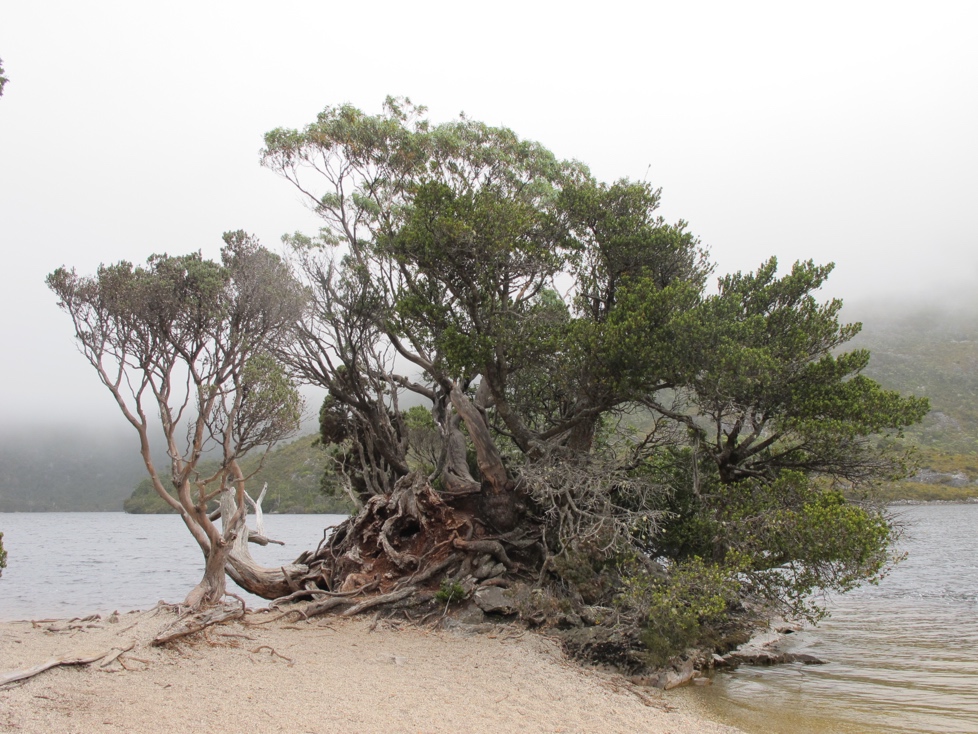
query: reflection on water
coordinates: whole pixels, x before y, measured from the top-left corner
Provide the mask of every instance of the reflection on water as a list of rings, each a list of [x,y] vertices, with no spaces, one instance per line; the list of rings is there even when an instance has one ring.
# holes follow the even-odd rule
[[[70,617],[152,607],[157,601],[180,602],[203,575],[203,555],[178,515],[130,515],[122,513],[0,513],[0,529],[8,556],[8,566],[0,577],[0,620],[47,617]],[[303,550],[315,549],[323,537],[324,529],[345,519],[340,515],[265,515],[266,531],[270,537],[284,541],[287,545],[251,546],[253,557],[264,566],[278,566],[292,562]],[[242,592],[229,580],[229,589],[245,597],[249,606],[265,606],[267,601]]]
[[[812,732],[978,732],[978,505],[933,505],[899,508],[897,514],[908,528],[902,547],[909,555],[879,586],[860,589],[832,602],[832,616],[818,627],[792,636],[786,649],[810,653],[830,662],[822,666],[743,667],[734,672],[715,675],[713,687],[683,691],[716,717],[749,732],[769,734]]]

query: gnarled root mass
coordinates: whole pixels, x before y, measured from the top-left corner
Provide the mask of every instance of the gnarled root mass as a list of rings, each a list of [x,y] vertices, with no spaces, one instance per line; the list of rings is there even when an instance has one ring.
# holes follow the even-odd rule
[[[307,599],[311,602],[299,611],[307,617],[333,610],[348,616],[381,607],[403,608],[432,601],[444,583],[457,583],[469,594],[477,585],[529,570],[540,564],[539,536],[530,525],[501,535],[480,520],[477,504],[469,498],[451,500],[435,492],[423,474],[411,473],[397,482],[390,494],[373,496],[359,513],[341,524],[315,551],[303,553],[294,564],[309,569],[300,579],[292,579],[297,588],[281,601]]]

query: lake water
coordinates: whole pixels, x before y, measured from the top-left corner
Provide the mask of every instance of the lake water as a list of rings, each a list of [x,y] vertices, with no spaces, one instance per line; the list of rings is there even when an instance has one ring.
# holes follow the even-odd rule
[[[865,587],[832,602],[833,616],[816,628],[790,636],[788,649],[813,654],[829,662],[822,666],[743,667],[734,672],[716,674],[713,686],[678,690],[714,718],[756,734],[802,734],[806,732],[978,732],[978,505],[916,505],[895,510],[908,529],[902,547],[909,557],[877,586]],[[10,557],[0,580],[0,620],[73,616],[152,607],[159,599],[178,603],[202,576],[202,554],[177,516],[127,515],[120,513],[48,513],[40,514],[0,514],[0,527]],[[287,542],[286,546],[251,547],[256,559],[269,566],[291,562],[301,551],[317,547],[325,528],[344,519],[340,515],[267,515],[267,534]],[[266,601],[249,596],[249,606],[263,606]]]
[[[900,547],[909,554],[878,586],[868,586],[832,601],[832,616],[815,628],[791,636],[785,649],[812,654],[829,662],[821,666],[742,667],[731,673],[716,674],[712,686],[685,690],[681,695],[689,696],[719,720],[758,734],[798,734],[804,732],[978,732],[978,504],[909,506],[895,509],[908,531]]]
[[[203,575],[203,555],[178,515],[131,515],[123,513],[0,513],[0,530],[9,559],[0,579],[0,620],[48,617],[69,617],[153,607],[159,600],[181,602]],[[265,529],[270,538],[285,541],[285,545],[249,546],[254,559],[265,566],[278,566],[291,562],[304,550],[315,549],[323,537],[324,529],[343,521],[344,515],[265,515]],[[250,606],[266,606],[268,601],[244,593],[229,580],[228,589],[244,597]]]

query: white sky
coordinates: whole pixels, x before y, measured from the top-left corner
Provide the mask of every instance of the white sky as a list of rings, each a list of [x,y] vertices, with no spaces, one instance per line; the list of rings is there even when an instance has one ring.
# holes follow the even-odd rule
[[[786,267],[799,258],[838,264],[826,294],[852,299],[975,290],[978,272],[978,2],[599,2],[276,2],[171,2],[6,0],[0,8],[0,57],[10,81],[0,102],[0,243],[4,274],[0,294],[0,424],[122,421],[105,390],[74,348],[70,327],[42,280],[62,263],[89,274],[101,262],[142,261],[153,252],[218,254],[221,232],[244,228],[276,250],[282,233],[317,227],[289,185],[257,164],[263,133],[277,126],[302,127],[326,105],[349,102],[376,113],[386,94],[405,95],[430,108],[433,121],[448,120],[460,112],[542,142],[563,157],[581,159],[601,179],[644,178],[663,188],[663,212],[669,220],[683,218],[712,250],[719,272],[752,269],[772,254]]]

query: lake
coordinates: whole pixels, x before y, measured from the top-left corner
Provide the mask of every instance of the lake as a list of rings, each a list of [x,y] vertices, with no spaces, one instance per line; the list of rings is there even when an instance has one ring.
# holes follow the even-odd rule
[[[0,513],[0,531],[8,554],[7,567],[0,578],[0,620],[48,617],[71,617],[152,607],[160,600],[180,603],[203,575],[203,555],[178,515],[131,515],[123,513]],[[291,562],[304,550],[315,549],[323,537],[324,529],[343,521],[345,515],[265,515],[265,532],[272,538],[284,541],[286,545],[250,546],[253,557],[265,566],[280,566]],[[229,580],[228,589],[244,597],[250,606],[266,606],[268,601],[243,592]]]
[[[833,615],[818,627],[788,637],[788,650],[811,653],[828,662],[822,666],[785,665],[768,668],[743,667],[732,673],[717,673],[712,686],[689,688],[673,693],[691,699],[715,719],[758,734],[799,734],[805,732],[978,732],[978,504],[903,506],[894,510],[907,529],[900,547],[909,557],[877,586],[869,586],[832,601]],[[0,584],[0,620],[72,616],[150,608],[160,599],[179,603],[202,575],[202,554],[177,516],[129,515],[118,513],[0,514],[0,527],[9,556]],[[286,546],[251,547],[255,558],[267,566],[285,564],[319,543],[326,528],[344,519],[334,515],[265,515],[268,535],[287,542]],[[249,596],[249,606],[265,606],[265,600]]]

